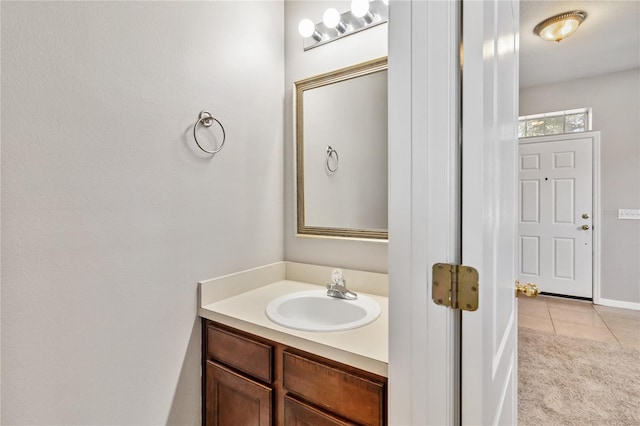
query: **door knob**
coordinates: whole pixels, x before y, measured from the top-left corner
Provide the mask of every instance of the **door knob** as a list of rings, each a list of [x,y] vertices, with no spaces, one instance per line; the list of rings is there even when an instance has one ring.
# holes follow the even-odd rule
[[[589,214],[588,213],[584,213],[583,215],[582,213],[582,217],[583,219],[587,219],[589,218]]]
[[[588,230],[590,229],[589,225],[585,225],[587,224],[581,226],[583,227],[580,227],[584,230]]]
[[[522,284],[516,279],[515,294],[517,298],[521,293],[529,297],[536,297],[540,293],[539,289],[536,285],[531,283],[527,284]]]

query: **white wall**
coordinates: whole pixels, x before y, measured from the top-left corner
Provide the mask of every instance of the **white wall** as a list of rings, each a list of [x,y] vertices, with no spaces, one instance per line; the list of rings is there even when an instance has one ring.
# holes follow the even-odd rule
[[[593,107],[593,131],[601,131],[601,190],[602,224],[602,289],[601,296],[606,299],[640,304],[640,221],[617,219],[617,209],[626,208],[640,209],[640,68],[631,70],[548,85],[524,88],[520,92],[520,115],[524,115],[585,107]]]
[[[351,1],[290,1],[285,1],[285,117],[284,121],[285,159],[284,185],[285,207],[284,225],[285,245],[285,260],[304,262],[387,273],[387,244],[377,241],[361,241],[311,237],[296,237],[295,189],[294,136],[293,86],[296,81],[387,55],[387,23],[307,51],[303,51],[303,40],[298,33],[297,27],[300,19],[309,18],[316,22],[320,22],[324,11],[331,6],[342,12],[349,10]]]
[[[200,328],[196,313],[196,282],[200,280],[283,259],[282,186],[283,2],[229,2],[2,2],[2,424],[200,424]],[[189,131],[201,109],[210,109],[226,126],[227,140],[224,150],[213,158],[197,153]]]

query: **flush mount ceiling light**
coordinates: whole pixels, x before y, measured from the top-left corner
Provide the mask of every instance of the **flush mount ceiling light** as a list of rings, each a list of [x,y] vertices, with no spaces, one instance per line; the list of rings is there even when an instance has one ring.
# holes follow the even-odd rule
[[[534,28],[533,32],[545,40],[559,42],[577,30],[578,26],[587,18],[587,12],[577,10],[558,14],[542,21]]]

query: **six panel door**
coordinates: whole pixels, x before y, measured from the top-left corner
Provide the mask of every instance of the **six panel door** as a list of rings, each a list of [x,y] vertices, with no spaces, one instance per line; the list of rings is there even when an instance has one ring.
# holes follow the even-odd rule
[[[593,249],[592,234],[592,140],[588,138],[566,140],[566,136],[546,137],[543,142],[536,142],[541,138],[529,138],[519,143],[519,279],[524,282],[535,282],[542,292],[592,298],[592,253]]]

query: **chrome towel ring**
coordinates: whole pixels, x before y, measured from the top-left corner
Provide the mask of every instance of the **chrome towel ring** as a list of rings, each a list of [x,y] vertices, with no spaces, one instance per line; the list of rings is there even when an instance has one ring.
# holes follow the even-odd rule
[[[339,162],[339,157],[337,151],[330,146],[327,146],[327,151],[326,166],[328,171],[332,173],[336,172],[338,168]],[[335,167],[331,169],[330,163],[331,157],[334,156],[335,154]]]
[[[199,117],[193,127],[193,136],[196,143],[199,148],[204,152],[213,155],[219,152],[223,147],[226,139],[226,135],[224,127],[220,121],[213,117],[211,113],[204,110],[200,112]],[[210,127],[214,121],[219,125],[222,131],[223,138],[222,142],[217,149],[211,151],[206,149],[202,147],[197,138],[197,133],[196,133],[198,125],[200,124],[204,127]]]

